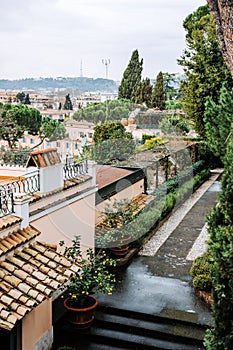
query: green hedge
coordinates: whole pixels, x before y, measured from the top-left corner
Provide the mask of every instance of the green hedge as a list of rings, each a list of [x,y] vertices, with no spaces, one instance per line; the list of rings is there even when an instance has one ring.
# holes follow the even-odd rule
[[[201,256],[195,259],[192,265],[190,272],[191,276],[193,280],[193,284],[194,288],[207,292],[211,292],[212,286],[212,279],[214,267],[210,254],[207,252]]]

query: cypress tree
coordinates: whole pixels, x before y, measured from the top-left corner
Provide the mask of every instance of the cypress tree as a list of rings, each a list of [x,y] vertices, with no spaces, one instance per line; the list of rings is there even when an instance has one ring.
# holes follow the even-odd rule
[[[123,78],[122,79],[118,89],[118,99],[126,99],[133,100],[137,86],[140,83],[143,66],[143,59],[140,60],[138,50],[134,50],[128,65],[123,74]]]
[[[148,108],[151,106],[152,88],[152,86],[149,78],[145,78],[138,84],[134,95],[133,98],[133,102],[137,104],[141,104],[145,103]]]
[[[159,72],[156,78],[155,84],[154,84],[152,92],[151,102],[151,106],[154,108],[158,108],[161,110],[165,110],[166,106],[164,88],[163,77],[163,73],[161,72]]]

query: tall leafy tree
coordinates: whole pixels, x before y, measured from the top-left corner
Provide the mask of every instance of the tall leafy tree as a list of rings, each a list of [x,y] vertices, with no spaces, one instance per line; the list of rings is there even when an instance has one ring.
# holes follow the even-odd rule
[[[166,108],[165,97],[164,88],[163,73],[161,72],[159,72],[156,78],[155,84],[154,84],[152,92],[151,101],[151,106],[155,108],[160,108],[158,109],[163,110]]]
[[[135,143],[132,138],[132,134],[126,131],[123,125],[119,122],[110,122],[95,126],[94,131],[93,139],[94,145],[90,150],[90,157],[99,163],[113,163],[120,160],[127,159],[128,156],[134,152],[135,148]]]
[[[50,142],[63,139],[66,135],[66,130],[63,124],[64,123],[59,122],[55,120],[51,120],[50,118],[43,118],[41,126],[39,129],[38,133],[40,140],[41,141],[32,148],[35,148],[42,144],[44,141],[45,140],[49,142]]]
[[[206,133],[206,137],[210,148],[217,157],[223,158],[226,152],[226,143],[229,136],[231,122],[233,121],[232,110],[233,112],[233,90],[228,88],[226,83],[224,83],[220,91],[220,99],[219,104],[216,104],[211,97],[208,98],[206,104],[206,108],[204,116],[205,127]]]
[[[31,134],[37,134],[38,131],[41,125],[42,118],[40,113],[37,109],[29,108],[25,105],[20,104],[18,105],[4,104],[6,105],[0,104],[0,138],[8,142],[8,146],[11,148],[15,148],[18,140],[23,137],[24,132],[27,131]]]
[[[205,108],[205,104],[207,96],[211,96],[214,102],[218,102],[220,90],[223,82],[227,81],[230,86],[232,85],[232,80],[222,57],[218,42],[214,23],[208,5],[200,7],[193,13],[186,17],[184,21],[183,26],[186,32],[186,37],[187,47],[178,62],[183,68],[186,76],[185,80],[181,82],[181,88],[183,104],[183,108],[189,117],[193,120],[196,130],[201,136],[205,136],[205,128],[203,118]]]
[[[135,94],[135,93],[137,86],[141,80],[141,76],[143,67],[143,59],[140,60],[138,50],[134,50],[132,54],[129,62],[128,65],[123,74],[123,77],[119,86],[118,91],[118,99],[127,99],[132,100]]]
[[[152,87],[151,83],[149,78],[144,78],[137,86],[133,99],[136,104],[141,104],[145,103],[148,108],[151,106]]]

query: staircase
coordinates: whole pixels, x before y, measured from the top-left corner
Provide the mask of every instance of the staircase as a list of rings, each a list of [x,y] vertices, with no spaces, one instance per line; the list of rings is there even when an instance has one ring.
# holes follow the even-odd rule
[[[205,349],[203,345],[203,339],[206,327],[192,322],[153,315],[110,307],[103,306],[99,306],[95,314],[95,320],[90,330],[80,332],[73,329],[68,323],[64,322],[59,332],[59,336],[63,341],[64,345],[72,346],[76,350],[123,350],[127,349],[140,350],[162,349],[179,350],[200,350]],[[53,347],[54,350],[58,350],[58,347]],[[55,341],[57,344],[56,337],[55,333]]]

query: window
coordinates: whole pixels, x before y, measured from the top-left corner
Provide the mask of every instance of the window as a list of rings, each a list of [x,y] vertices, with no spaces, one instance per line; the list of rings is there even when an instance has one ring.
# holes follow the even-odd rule
[[[68,142],[66,142],[66,149],[70,149],[70,143]]]
[[[93,133],[88,133],[88,138],[92,138],[93,137]]]
[[[78,144],[76,143],[74,143],[74,149],[77,150],[78,150]]]
[[[81,137],[85,136],[84,135],[84,132],[80,132],[79,135]]]
[[[32,138],[30,138],[30,144],[33,145],[34,143],[34,139]]]
[[[22,143],[26,143],[26,138],[24,137],[23,136]]]
[[[60,146],[60,142],[57,141],[56,143],[56,147],[59,148]]]

